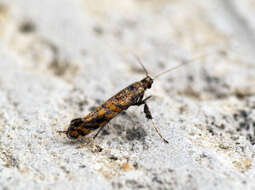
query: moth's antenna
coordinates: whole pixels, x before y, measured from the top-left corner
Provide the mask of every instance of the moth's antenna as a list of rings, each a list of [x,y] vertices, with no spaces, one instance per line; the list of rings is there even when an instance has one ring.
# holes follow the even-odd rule
[[[197,60],[198,59],[202,59],[200,58],[206,57],[209,55],[207,54],[203,54],[205,55],[200,55],[193,58],[191,60],[185,61],[181,64],[176,66],[177,67],[174,67],[159,73],[154,76],[153,79],[155,79],[164,74],[179,68],[186,64],[192,63],[193,62]]]
[[[177,66],[164,71],[159,73],[155,76],[152,78],[154,79],[158,78],[160,76],[173,70],[178,69],[178,68],[183,66],[184,65],[188,63],[188,62],[185,61],[185,62]]]
[[[134,55],[138,62],[142,67],[147,77],[149,75],[147,70],[143,64],[142,63],[141,59],[139,57],[139,55],[138,57],[135,53]]]

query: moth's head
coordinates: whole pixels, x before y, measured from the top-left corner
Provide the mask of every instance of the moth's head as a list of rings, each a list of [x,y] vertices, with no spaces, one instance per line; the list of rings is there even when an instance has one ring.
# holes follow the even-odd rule
[[[147,75],[144,79],[141,80],[142,83],[144,87],[150,89],[153,83],[153,79],[151,77]]]

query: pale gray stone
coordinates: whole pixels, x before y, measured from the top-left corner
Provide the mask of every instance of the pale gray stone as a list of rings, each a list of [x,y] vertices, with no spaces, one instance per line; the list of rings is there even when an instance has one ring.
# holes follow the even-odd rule
[[[161,0],[42,0],[0,0],[0,181],[0,189],[176,189],[220,189],[255,189],[254,179],[255,109],[255,65],[254,61],[255,41],[255,5],[253,0],[240,1],[236,0],[179,1]],[[163,143],[152,127],[152,123],[144,118],[143,107],[132,107],[111,121],[102,133],[94,141],[91,135],[75,142],[56,132],[60,130],[66,130],[70,121],[74,118],[84,116],[100,104],[131,83],[144,78],[144,73],[133,54],[139,55],[151,76],[200,55],[207,55],[157,79],[146,95],[154,95],[148,102],[155,123],[169,144]]]

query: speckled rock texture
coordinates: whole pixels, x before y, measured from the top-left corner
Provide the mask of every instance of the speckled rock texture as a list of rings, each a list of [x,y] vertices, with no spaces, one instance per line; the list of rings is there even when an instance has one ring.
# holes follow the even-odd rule
[[[0,189],[74,189],[126,189],[223,190],[255,189],[255,19],[255,0],[178,0],[42,0],[0,0],[0,163]],[[151,89],[145,93],[154,97],[148,101],[155,123],[169,144],[163,143],[152,127],[152,123],[145,118],[142,107],[132,107],[111,121],[98,137],[93,141],[92,135],[73,141],[57,133],[58,130],[66,130],[71,120],[85,115],[127,85],[144,77],[144,72],[133,55],[139,55],[151,76],[201,55],[207,55],[155,80]]]

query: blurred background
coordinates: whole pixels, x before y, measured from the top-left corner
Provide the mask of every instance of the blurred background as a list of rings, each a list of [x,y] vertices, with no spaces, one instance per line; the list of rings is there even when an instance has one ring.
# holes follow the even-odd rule
[[[255,0],[189,0],[43,0],[0,0],[0,168],[0,189],[10,189],[121,189],[254,189],[255,103],[255,53]],[[94,143],[88,138],[73,142],[56,133],[57,130],[65,130],[71,119],[85,115],[123,88],[135,81],[142,79],[145,75],[134,55],[138,55],[152,77],[160,72],[195,58],[193,62],[163,76],[155,81],[152,88],[145,96],[152,94],[153,98],[148,103],[156,123],[163,135],[170,141],[169,145],[163,144],[143,114],[143,109],[134,107],[112,121]]]

